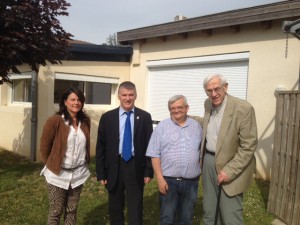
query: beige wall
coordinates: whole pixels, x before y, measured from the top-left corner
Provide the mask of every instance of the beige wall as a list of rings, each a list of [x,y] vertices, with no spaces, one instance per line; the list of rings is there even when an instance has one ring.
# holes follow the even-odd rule
[[[26,156],[30,156],[30,142],[31,134],[30,136],[31,116],[31,103],[17,104],[11,105],[11,93],[10,84],[6,83],[0,86],[0,117],[1,121],[0,132],[1,139],[0,144],[0,149],[3,149],[15,152]],[[18,69],[22,72],[27,72],[31,69],[27,66],[23,66]]]
[[[131,80],[136,84],[138,95],[136,105],[146,110],[148,109],[148,70],[145,63],[150,60],[155,60],[201,56],[245,52],[249,52],[248,94],[247,99],[255,107],[258,127],[258,134],[259,142],[256,154],[257,162],[257,176],[264,179],[269,179],[271,174],[275,108],[276,102],[274,91],[280,85],[289,90],[297,90],[299,79],[300,41],[290,35],[288,42],[288,55],[285,59],[286,37],[281,30],[281,22],[272,23],[271,29],[265,29],[259,24],[241,26],[240,32],[235,33],[228,28],[216,29],[210,36],[202,32],[197,32],[188,35],[188,39],[182,39],[176,36],[168,37],[166,41],[155,39],[148,40],[140,44],[135,43],[132,64],[126,63],[94,62],[65,62],[61,65],[53,65],[40,68],[38,79],[38,116],[37,139],[37,158],[40,159],[39,149],[39,140],[45,120],[57,109],[53,104],[54,73],[72,73],[77,74],[110,77],[118,77],[120,81]],[[31,106],[27,104],[21,105],[10,104],[8,84],[3,84],[0,88],[0,116],[1,120],[0,133],[1,137],[0,148],[10,150],[28,156],[30,152],[31,124]],[[91,143],[91,153],[95,154],[96,136],[99,118],[103,112],[118,106],[117,96],[115,94],[112,105],[106,106],[96,106],[86,105],[85,108],[90,115],[92,120]],[[198,88],[203,88],[201,83]]]
[[[290,35],[288,42],[288,55],[285,59],[286,35],[281,32],[281,22],[272,25],[272,29],[265,29],[259,24],[241,26],[240,32],[235,33],[228,28],[213,30],[211,37],[201,32],[190,34],[187,39],[181,39],[175,36],[167,38],[166,42],[158,39],[152,39],[140,44],[135,43],[134,50],[133,64],[131,66],[130,76],[132,81],[138,84],[139,90],[137,102],[141,107],[147,109],[148,105],[148,70],[145,63],[150,60],[155,60],[212,55],[245,52],[249,52],[248,94],[246,99],[255,107],[258,127],[258,135],[259,141],[256,154],[257,162],[257,176],[264,179],[270,179],[272,160],[272,148],[274,128],[274,120],[276,101],[274,93],[275,89],[281,85],[288,90],[298,90],[299,74],[300,48],[300,41]],[[199,88],[202,88],[202,84],[199,84]]]
[[[0,145],[0,149],[3,149],[15,152],[26,156],[30,156],[30,142],[31,134],[30,136],[31,131],[30,126],[31,128],[31,106],[25,106],[19,105],[21,106],[0,106],[0,116],[1,120],[0,133],[1,138]]]
[[[54,90],[54,77],[55,73],[69,73],[74,74],[96,76],[118,78],[120,83],[129,79],[129,63],[97,62],[63,62],[63,65],[51,65],[44,67],[40,67],[38,78],[38,111],[37,134],[37,159],[40,160],[39,145],[39,141],[42,131],[43,126],[47,118],[51,115],[58,109],[56,105],[53,104],[54,98],[53,94]],[[0,146],[1,149],[9,150],[30,157],[31,123],[31,104],[10,104],[10,89],[8,84],[5,84],[0,87],[0,116],[1,120],[0,133],[1,137]],[[113,108],[117,107],[119,103],[116,95],[113,95],[112,104],[110,105],[85,105],[85,109],[90,116],[92,124],[91,129],[91,152],[93,156],[95,154],[96,136],[99,119],[102,113]]]

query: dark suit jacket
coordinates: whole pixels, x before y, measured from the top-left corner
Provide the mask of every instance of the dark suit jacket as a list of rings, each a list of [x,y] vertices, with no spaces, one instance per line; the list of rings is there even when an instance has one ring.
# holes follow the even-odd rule
[[[257,146],[257,130],[255,113],[254,109],[250,104],[243,100],[227,95],[227,102],[220,127],[216,145],[216,150],[215,163],[217,172],[223,169],[230,179],[230,182],[222,184],[223,188],[227,195],[232,196],[239,194],[245,191],[252,181],[253,175],[255,168],[255,158],[254,154]],[[203,126],[203,136],[201,149],[201,153],[205,154],[205,148],[207,128],[212,108],[212,103],[210,99],[205,100],[205,114],[202,122]],[[201,158],[203,159],[203,154]]]
[[[96,148],[96,166],[97,180],[107,180],[106,189],[111,190],[115,185],[118,177],[119,161],[119,107],[103,114],[100,119],[98,130],[98,136]],[[147,112],[135,107],[134,118],[134,145],[135,157],[132,159],[135,160],[136,172],[137,178],[140,185],[144,186],[144,177],[149,177],[153,178],[153,171],[151,163],[151,159],[145,156],[146,151],[153,129],[151,115]]]

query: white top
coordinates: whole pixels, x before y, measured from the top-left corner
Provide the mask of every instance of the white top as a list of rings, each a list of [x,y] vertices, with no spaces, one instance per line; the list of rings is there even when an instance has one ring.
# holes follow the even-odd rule
[[[42,171],[40,175],[44,175],[48,183],[61,188],[68,190],[71,185],[72,189],[79,186],[85,182],[89,178],[90,174],[88,167],[86,163],[86,138],[83,132],[80,127],[82,125],[79,121],[77,132],[71,124],[67,142],[67,148],[65,156],[62,163],[62,168],[76,168],[74,171],[61,169],[59,176],[53,173],[45,166]],[[67,121],[65,121],[66,125],[68,125]]]

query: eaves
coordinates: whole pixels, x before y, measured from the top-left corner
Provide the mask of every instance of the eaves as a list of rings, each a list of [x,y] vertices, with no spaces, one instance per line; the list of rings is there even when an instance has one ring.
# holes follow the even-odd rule
[[[122,44],[130,44],[134,41],[143,40],[150,38],[161,38],[172,35],[185,35],[190,32],[201,31],[209,31],[213,29],[225,27],[237,27],[240,25],[261,22],[265,23],[274,20],[291,18],[300,16],[300,0],[291,0],[287,1],[270,4],[225,12],[177,21],[140,28],[118,32],[117,35],[118,42]]]
[[[130,62],[133,51],[131,46],[124,47],[122,46],[99,45],[91,44],[76,44],[72,43],[69,50],[71,54],[71,56],[69,60],[80,61],[100,61],[121,62]]]

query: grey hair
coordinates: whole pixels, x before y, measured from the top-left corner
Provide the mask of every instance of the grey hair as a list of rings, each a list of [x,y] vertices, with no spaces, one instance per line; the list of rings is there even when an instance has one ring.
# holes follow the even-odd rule
[[[187,105],[188,105],[187,98],[183,95],[175,95],[171,97],[168,102],[168,106],[170,109],[170,105],[177,101],[177,100],[182,99],[184,100],[184,104]]]
[[[122,82],[119,86],[118,91],[118,95],[120,95],[120,89],[123,88],[129,90],[134,90],[136,93],[136,88],[135,84],[129,81],[126,81]]]
[[[205,91],[207,86],[207,85],[209,81],[215,78],[218,78],[220,82],[221,87],[222,86],[229,83],[227,82],[226,78],[223,75],[219,74],[213,74],[208,76],[204,79],[203,83],[203,87]]]

